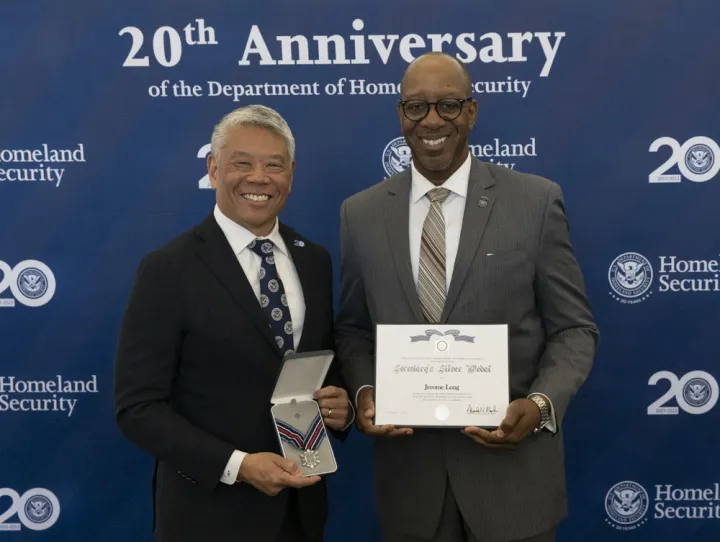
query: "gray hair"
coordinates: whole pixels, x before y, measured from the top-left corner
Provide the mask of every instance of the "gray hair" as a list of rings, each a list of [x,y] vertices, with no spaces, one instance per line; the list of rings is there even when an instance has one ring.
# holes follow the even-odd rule
[[[274,132],[285,140],[287,151],[291,160],[294,160],[295,148],[295,141],[292,133],[286,121],[277,111],[262,105],[253,104],[236,109],[224,116],[215,126],[211,138],[211,153],[217,159],[221,150],[225,147],[229,131],[233,128],[244,125],[250,125],[265,128]]]

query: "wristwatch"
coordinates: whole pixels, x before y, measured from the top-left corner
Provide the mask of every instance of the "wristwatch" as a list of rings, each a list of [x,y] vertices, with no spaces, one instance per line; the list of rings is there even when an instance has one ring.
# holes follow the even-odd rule
[[[547,400],[541,395],[537,394],[529,395],[529,399],[536,403],[540,410],[541,420],[540,425],[533,431],[537,434],[540,431],[549,423],[550,419],[550,406]]]

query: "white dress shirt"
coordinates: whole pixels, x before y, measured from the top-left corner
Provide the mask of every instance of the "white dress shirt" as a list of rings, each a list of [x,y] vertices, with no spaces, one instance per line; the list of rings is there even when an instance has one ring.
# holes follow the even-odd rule
[[[285,290],[292,323],[295,349],[301,340],[305,314],[305,304],[301,284],[289,252],[279,231],[279,224],[277,220],[273,229],[267,236],[259,238],[271,240],[275,244],[274,254],[276,270]],[[216,205],[214,211],[214,216],[237,258],[259,302],[260,296],[260,280],[259,273],[261,257],[248,248],[249,244],[258,237],[248,230],[224,215]],[[247,454],[236,449],[232,455],[221,477],[221,482],[231,485],[235,483],[242,462]]]
[[[471,163],[471,157],[469,152],[468,157],[462,165],[442,184],[442,188],[449,189],[450,193],[442,205],[442,210],[445,222],[446,284],[446,293],[449,289],[459,245],[466,201]],[[412,181],[410,198],[409,225],[410,258],[416,290],[418,286],[419,263],[422,234],[424,223],[430,208],[431,202],[427,196],[428,192],[438,187],[425,178],[411,162],[411,175]]]
[[[445,223],[446,283],[446,292],[449,291],[460,240],[472,161],[469,152],[466,161],[440,186],[449,190],[449,195],[442,205],[442,211]],[[411,188],[409,206],[409,243],[411,266],[415,285],[417,290],[418,283],[420,252],[423,226],[431,205],[428,192],[438,187],[422,175],[411,161]],[[543,396],[550,405],[551,418],[545,428],[552,432],[556,432],[556,420],[554,410],[550,399],[544,395],[538,394]],[[362,389],[369,386],[362,386],[358,392],[356,397]]]
[[[306,308],[301,283],[289,252],[279,231],[279,223],[277,219],[273,229],[267,236],[258,237],[223,214],[216,204],[213,212],[215,219],[226,237],[242,268],[259,302],[260,298],[260,278],[259,273],[261,260],[260,256],[247,247],[254,239],[270,239],[275,245],[274,254],[276,270],[285,290],[292,323],[294,345],[296,350],[300,342],[303,329]],[[227,464],[220,481],[232,486],[236,481],[242,463],[247,453],[235,449]],[[355,416],[354,408],[350,405],[349,421],[344,430],[354,422]]]

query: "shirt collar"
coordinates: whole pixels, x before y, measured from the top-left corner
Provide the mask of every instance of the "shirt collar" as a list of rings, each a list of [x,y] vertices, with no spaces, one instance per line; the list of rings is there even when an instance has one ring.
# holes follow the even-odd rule
[[[440,186],[449,190],[453,193],[463,198],[467,197],[468,185],[471,166],[471,154],[469,153],[462,165]],[[411,172],[412,184],[411,199],[412,203],[416,203],[422,199],[429,191],[437,187],[416,170],[414,162],[411,162]]]
[[[247,229],[226,216],[219,208],[216,203],[213,212],[214,217],[229,243],[233,251],[236,255],[245,250],[252,241],[256,239],[268,239],[274,243],[276,249],[280,250],[283,254],[287,255],[287,249],[283,239],[279,231],[279,222],[276,217],[275,224],[272,231],[267,236],[258,237]]]

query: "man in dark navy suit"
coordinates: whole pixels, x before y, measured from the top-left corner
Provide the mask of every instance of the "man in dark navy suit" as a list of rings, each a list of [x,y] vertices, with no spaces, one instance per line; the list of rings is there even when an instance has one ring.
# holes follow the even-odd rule
[[[295,463],[282,457],[270,412],[270,400],[283,357],[289,353],[334,349],[332,273],[329,252],[279,222],[278,217],[290,193],[295,165],[293,136],[282,116],[265,106],[246,106],[224,117],[213,132],[207,170],[218,201],[211,215],[194,228],[143,258],[123,321],[115,371],[115,401],[118,426],[130,441],[156,458],[155,487],[155,529],[157,542],[199,541],[321,542],[326,516],[326,486],[319,476],[304,477]],[[338,373],[331,367],[324,388],[315,392],[326,426],[342,438],[355,417]]]

